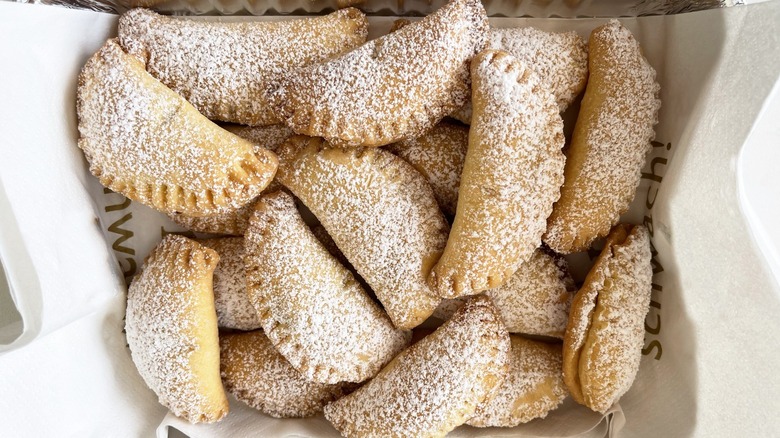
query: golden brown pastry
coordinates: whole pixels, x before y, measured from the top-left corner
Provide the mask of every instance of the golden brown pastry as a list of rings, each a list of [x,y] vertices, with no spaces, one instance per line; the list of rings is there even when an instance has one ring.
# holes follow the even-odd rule
[[[416,139],[403,140],[387,147],[387,149],[405,160],[414,166],[416,170],[426,177],[430,184],[440,208],[449,215],[455,215],[461,174],[468,144],[468,128],[454,123],[440,122],[429,131]]]
[[[195,240],[200,244],[212,249],[217,252],[220,257],[213,274],[213,287],[215,307],[219,327],[242,330],[254,330],[261,327],[260,320],[256,310],[250,302],[246,281],[246,272],[244,260],[244,239],[237,237],[218,238]]]
[[[255,147],[254,149],[257,154],[263,153],[263,150],[269,150],[273,152],[284,142],[295,134],[292,130],[285,125],[281,124],[262,126],[250,126],[229,124],[224,126],[225,129],[253,143]]]
[[[609,235],[605,246],[588,274],[582,287],[573,300],[563,347],[563,378],[575,401],[601,413],[606,412],[631,386],[638,370],[644,338],[644,321],[649,308],[652,274],[649,234],[646,227],[618,224]]]
[[[118,30],[120,43],[127,51],[145,62],[147,70],[156,78],[186,99],[209,119],[249,125],[269,125],[280,121],[264,98],[262,91],[269,84],[289,74],[298,68],[318,63],[345,52],[365,42],[368,26],[365,15],[357,9],[348,8],[320,17],[268,22],[249,21],[235,22],[223,22],[192,20],[163,16],[146,9],[132,9],[120,17]]]
[[[193,423],[218,421],[228,413],[228,404],[219,373],[219,350],[217,324],[212,288],[212,274],[219,259],[216,252],[182,236],[168,234],[147,258],[142,270],[133,280],[128,290],[125,330],[132,358],[144,381],[157,395],[161,404],[169,408],[172,413]]]
[[[420,324],[433,312],[440,300],[426,282],[426,277],[445,246],[449,227],[438,207],[431,189],[424,177],[405,161],[382,149],[355,149],[347,150],[331,148],[322,139],[299,136],[291,139],[278,149],[284,167],[276,178],[297,196],[320,221],[346,257],[376,294],[397,328],[410,329]]]
[[[521,265],[506,284],[484,292],[492,301],[501,315],[502,320],[510,333],[517,333],[563,338],[568,319],[569,308],[576,288],[563,258],[554,256],[540,249],[535,251],[529,260]],[[457,298],[443,301],[433,314],[440,319],[447,319],[465,302],[465,298]]]
[[[246,262],[250,300],[259,313],[263,329],[278,351],[307,379],[321,383],[360,382],[372,377],[410,342],[410,333],[395,329],[387,316],[365,293],[348,270],[338,263],[316,239],[301,218],[290,195],[284,191],[262,196],[256,207],[245,236]]]
[[[268,338],[260,330],[245,333],[225,334],[220,336],[220,350],[221,373],[226,390],[239,400],[264,413],[279,418],[296,418],[313,416],[322,411],[326,404],[341,397],[353,384],[341,383],[329,385],[309,381],[301,374],[280,354],[276,350]]]
[[[344,437],[442,437],[472,417],[478,405],[484,402],[503,381],[508,369],[509,337],[489,299],[475,296],[454,315],[452,319],[393,359],[377,376],[355,392],[326,406],[324,415]]]
[[[222,129],[201,115],[187,102],[147,73],[142,62],[124,52],[112,38],[86,63],[79,77],[77,99],[80,138],[78,143],[90,164],[90,169],[103,185],[132,199],[166,213],[180,212],[193,216],[211,215],[238,208],[246,204],[271,182],[277,166],[277,159],[270,150],[256,156],[252,150],[252,144]]]
[[[445,251],[431,273],[430,282],[441,297],[448,298],[474,294],[504,284],[540,244],[548,216],[558,196],[563,179],[564,156],[561,150],[564,141],[562,121],[553,97],[533,72],[506,52],[487,49],[475,57],[472,63],[472,79],[474,115],[469,133],[469,143],[461,178],[457,211]]]
[[[533,70],[555,97],[560,111],[564,111],[583,90],[587,81],[588,73],[587,44],[576,32],[556,33],[546,32],[530,27],[525,28],[489,29],[487,48],[505,51]],[[468,124],[473,113],[470,99],[465,105],[450,115],[458,120]]]
[[[655,72],[643,56],[639,45],[631,33],[616,20],[612,20],[607,24],[595,29],[589,40],[589,60],[590,76],[568,152],[565,170],[565,183],[561,190],[561,195],[548,220],[547,230],[543,238],[550,248],[560,253],[578,252],[587,249],[596,237],[605,236],[625,211],[633,198],[640,180],[640,173],[652,140],[660,103],[658,99],[659,87],[655,80]]]
[[[297,133],[326,138],[333,146],[381,146],[406,138],[417,137],[466,101],[468,93],[468,62],[484,45],[488,27],[486,13],[479,0],[451,0],[448,4],[422,20],[405,26],[394,32],[371,41],[346,54],[324,63],[303,69],[280,79],[277,85],[268,88],[268,98],[286,124]]]
[[[561,345],[528,340],[512,334],[509,361],[509,369],[506,378],[493,397],[477,407],[475,414],[466,424],[478,427],[513,427],[536,418],[545,418],[548,412],[558,407],[563,401],[568,393],[561,374],[562,366]]]

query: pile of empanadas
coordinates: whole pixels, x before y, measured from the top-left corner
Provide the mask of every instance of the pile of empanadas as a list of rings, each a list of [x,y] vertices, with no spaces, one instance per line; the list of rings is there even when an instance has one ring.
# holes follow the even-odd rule
[[[603,413],[629,389],[638,369],[652,276],[648,229],[618,222],[634,196],[660,104],[655,74],[630,32],[614,20],[594,30],[587,45],[576,33],[554,34],[532,29],[491,29],[479,0],[453,0],[420,22],[398,22],[391,33],[366,43],[367,17],[352,7],[326,16],[275,22],[207,22],[165,17],[143,9],[131,10],[120,18],[118,38],[109,40],[85,65],[78,84],[79,143],[95,176],[107,187],[163,213],[191,231],[209,234],[198,240],[168,234],[153,251],[129,287],[126,326],[129,349],[143,379],[173,413],[192,422],[216,422],[228,414],[227,394],[274,417],[303,417],[322,413],[346,437],[439,437],[461,425],[509,427],[546,415],[567,397]],[[569,272],[565,255],[598,245],[607,238],[589,274],[577,284]],[[561,113],[584,91],[578,118],[567,149]]]

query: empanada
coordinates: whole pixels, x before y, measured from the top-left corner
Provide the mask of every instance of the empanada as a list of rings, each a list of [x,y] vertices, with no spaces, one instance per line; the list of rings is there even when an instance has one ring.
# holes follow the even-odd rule
[[[542,31],[531,27],[523,28],[489,29],[487,48],[505,51],[533,70],[555,97],[560,111],[563,112],[582,91],[585,87],[588,75],[587,44],[576,32],[556,33]],[[471,122],[472,107],[470,99],[464,106],[450,116],[467,124]]]
[[[118,30],[120,43],[131,54],[146,62],[146,68],[155,77],[189,101],[193,106],[210,119],[249,125],[264,125],[276,123],[280,121],[263,96],[264,88],[298,68],[325,61],[365,42],[368,26],[365,15],[357,9],[348,8],[320,17],[268,22],[249,21],[223,22],[193,20],[163,16],[146,9],[132,9],[120,17]]]
[[[644,341],[644,321],[649,308],[652,278],[651,255],[648,230],[643,226],[619,224],[610,232],[605,246],[587,276],[583,285],[573,300],[563,347],[563,378],[575,401],[601,413],[606,412],[631,386],[638,370]]]
[[[469,143],[460,184],[457,210],[451,232],[443,255],[431,272],[430,281],[440,296],[447,298],[473,294],[504,284],[540,244],[548,216],[558,196],[563,179],[564,156],[561,150],[564,142],[563,124],[553,97],[534,73],[506,52],[487,49],[475,57],[472,63],[472,79],[474,115],[469,133]]]
[[[461,174],[468,144],[468,128],[454,123],[441,122],[420,137],[401,141],[388,146],[387,149],[413,165],[429,182],[440,207],[446,214],[455,215]]]
[[[332,148],[322,139],[299,136],[291,139],[278,149],[283,167],[276,178],[297,196],[320,221],[346,257],[374,291],[397,328],[410,329],[420,324],[433,312],[440,300],[426,282],[426,278],[445,245],[449,227],[437,204],[432,191],[425,178],[406,162],[386,150],[369,148],[348,150]]]
[[[280,354],[276,351],[272,343],[260,330],[245,333],[225,334],[220,336],[220,351],[221,373],[226,390],[239,400],[264,413],[277,418],[296,418],[313,416],[322,411],[324,406],[329,402],[339,398],[354,385],[349,383],[323,384],[309,381],[300,373]]]
[[[639,45],[631,33],[615,19],[591,32],[589,43],[589,61],[590,75],[567,156],[564,184],[560,196],[548,220],[547,230],[543,238],[549,247],[559,253],[570,253],[586,250],[597,237],[605,236],[628,208],[640,181],[640,173],[652,140],[660,103],[658,98],[659,90],[654,70],[643,56]]]
[[[519,336],[511,335],[511,351],[509,357],[509,370],[503,383],[492,398],[478,406],[474,415],[466,424],[478,427],[513,427],[536,418],[545,418],[548,412],[558,407],[568,394],[562,375],[562,356],[560,344],[550,344],[525,339]]]
[[[247,274],[250,300],[258,311],[264,331],[279,352],[306,378],[320,383],[361,382],[372,377],[410,342],[410,333],[395,329],[387,316],[365,293],[348,270],[338,263],[317,240],[300,217],[292,197],[284,191],[262,196],[256,207],[245,236]]]
[[[501,315],[502,320],[510,333],[517,333],[563,338],[568,319],[569,310],[575,288],[574,282],[566,266],[566,262],[563,258],[554,256],[538,248],[527,262],[523,263],[506,284],[484,292],[492,301]],[[465,298],[457,298],[443,301],[433,314],[440,319],[447,319],[465,302]]]
[[[256,155],[251,143],[219,127],[207,119],[182,98],[147,73],[142,62],[124,52],[114,39],[110,39],[84,66],[78,80],[77,105],[80,137],[78,143],[90,164],[90,169],[103,185],[131,199],[167,213],[181,212],[193,216],[212,215],[243,206],[260,193],[272,180],[277,166],[276,156],[268,150]]]
[[[212,274],[220,258],[216,252],[182,236],[168,234],[147,258],[141,271],[133,280],[128,290],[125,330],[132,358],[144,381],[157,395],[161,404],[169,408],[172,413],[193,423],[218,421],[228,413],[228,402],[220,380],[218,330],[212,288]]]
[[[286,124],[299,134],[323,137],[335,146],[381,146],[406,138],[418,137],[449,113],[463,104],[468,96],[468,61],[484,47],[488,26],[485,10],[479,0],[452,0],[447,4],[423,20],[405,26],[394,32],[371,41],[352,51],[330,61],[303,69],[280,79],[278,83],[268,89],[268,98]]]
[[[377,376],[355,392],[326,406],[324,415],[344,437],[400,437],[442,437],[472,417],[478,405],[484,402],[504,380],[508,369],[509,337],[489,299],[485,297],[474,297],[445,324],[397,356]]]
[[[246,274],[244,259],[244,239],[236,237],[219,238],[196,240],[200,244],[212,249],[218,253],[220,257],[213,274],[213,289],[216,313],[219,327],[224,328],[243,330],[254,330],[261,327],[259,316],[256,310],[250,301],[247,289]]]

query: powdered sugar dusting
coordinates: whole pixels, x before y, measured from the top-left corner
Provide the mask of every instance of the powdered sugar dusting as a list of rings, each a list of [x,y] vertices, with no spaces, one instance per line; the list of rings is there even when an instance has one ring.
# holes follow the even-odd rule
[[[262,91],[270,83],[298,68],[321,62],[347,51],[365,42],[368,26],[364,13],[350,7],[321,17],[271,22],[230,22],[198,21],[165,17],[144,9],[130,10],[119,19],[119,37],[122,45],[130,53],[147,61],[147,68],[150,73],[185,98],[210,119],[250,125],[278,124],[278,119],[264,98]]]
[[[242,238],[234,237],[197,240],[199,243],[216,251],[219,255],[220,259],[213,273],[213,286],[215,305],[219,327],[243,330],[254,330],[262,327],[256,310],[251,304],[247,290],[244,257],[244,242]]]
[[[433,14],[370,42],[336,59],[301,70],[280,80],[279,85],[268,89],[269,101],[276,107],[286,123],[297,133],[326,138],[333,146],[380,146],[405,138],[417,137],[459,106],[463,105],[468,95],[468,62],[484,46],[488,28],[486,13],[479,0],[452,0]]]
[[[260,126],[228,125],[223,128],[241,137],[254,143],[254,147],[255,153],[261,154],[263,150],[269,150],[275,152],[278,147],[294,134],[292,130],[286,126],[281,124],[274,124],[276,125]]]
[[[456,124],[441,122],[419,138],[404,140],[389,146],[387,149],[413,165],[429,182],[440,207],[444,212],[451,215],[455,214],[461,174],[468,144],[468,128]]]
[[[279,152],[283,166],[277,178],[297,196],[317,217],[347,258],[376,293],[396,327],[410,329],[420,324],[433,312],[439,301],[426,282],[427,275],[446,244],[449,227],[438,207],[430,186],[412,166],[390,153],[380,149],[356,149],[346,150],[329,148],[322,139],[295,137],[280,147]]]
[[[476,297],[470,301],[447,322],[435,331],[400,354],[372,380],[354,393],[326,406],[324,416],[345,436],[418,437],[441,437],[471,417],[479,403],[483,402],[494,389],[503,382],[508,368],[509,337],[489,300],[483,297]]]
[[[469,145],[462,176],[457,210],[451,234],[444,253],[432,273],[431,280],[440,296],[449,298],[476,293],[505,283],[518,268],[540,245],[547,218],[558,195],[563,179],[564,156],[561,150],[564,141],[562,121],[553,98],[533,72],[505,52],[489,50],[479,54],[472,64],[472,73],[475,113],[469,136]]]
[[[641,169],[653,138],[660,102],[658,98],[659,86],[655,80],[655,71],[642,55],[639,45],[631,33],[615,19],[594,30],[590,39],[590,78],[574,132],[565,172],[566,181],[561,191],[561,198],[551,215],[544,239],[551,248],[562,253],[581,251],[587,248],[596,237],[605,236],[628,208],[640,181]]]
[[[183,99],[149,75],[137,59],[124,53],[115,40],[109,40],[86,64],[79,78],[77,109],[79,118],[79,147],[83,149],[91,170],[104,185],[128,197],[164,212],[180,211],[194,215],[207,215],[242,206],[259,193],[271,180],[276,169],[277,159],[270,151],[256,157],[250,143],[220,128],[201,115]]]
[[[210,286],[210,278],[219,257],[215,252],[181,236],[169,235],[164,238],[147,259],[141,273],[136,276],[129,287],[125,325],[128,342],[134,363],[147,385],[158,395],[160,403],[170,409],[176,415],[192,422],[212,422],[221,419],[227,412],[227,402],[223,394],[220,400],[209,399],[202,388],[212,380],[219,382],[218,364],[196,364],[191,361],[192,355],[211,344],[217,349],[217,334],[216,317],[210,321],[198,319],[204,308],[213,307]],[[214,339],[197,338],[194,334],[195,326],[200,326],[199,332],[210,332]]]
[[[234,395],[237,399],[266,414],[279,418],[291,418],[312,416],[320,412],[327,403],[341,397],[347,389],[351,388],[352,384],[340,383],[329,385],[313,382],[306,379],[280,354],[276,351],[268,338],[260,331],[238,334],[225,334],[220,337],[221,356],[221,375],[227,391]]]
[[[282,191],[262,197],[252,217],[245,237],[247,270],[250,300],[259,313],[264,330],[279,352],[300,372],[308,379],[323,383],[336,383],[341,381],[360,382],[374,376],[386,363],[409,343],[410,333],[395,329],[387,316],[365,293],[348,270],[339,264],[317,240],[302,220],[291,196]]]
[[[545,418],[548,412],[560,405],[568,394],[561,375],[562,357],[560,344],[548,344],[524,339],[517,336],[511,336],[511,351],[509,357],[509,370],[506,378],[493,398],[478,406],[474,416],[466,424],[479,427],[513,427],[536,418]]]

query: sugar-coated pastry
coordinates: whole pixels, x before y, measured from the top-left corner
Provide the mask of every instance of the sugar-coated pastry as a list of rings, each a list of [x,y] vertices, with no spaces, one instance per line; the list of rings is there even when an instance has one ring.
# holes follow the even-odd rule
[[[128,290],[125,330],[132,358],[144,381],[157,395],[161,404],[169,409],[175,415],[193,423],[218,421],[228,413],[228,402],[220,379],[218,331],[212,288],[212,274],[220,258],[216,252],[182,236],[168,234],[147,258],[141,271],[133,280]]]
[[[466,424],[478,427],[513,427],[536,418],[545,418],[548,412],[558,407],[568,394],[562,375],[562,356],[560,344],[550,344],[526,339],[512,334],[509,361],[509,369],[506,378],[493,397],[477,407],[476,413]]]
[[[487,290],[483,293],[491,298],[509,332],[553,337],[563,339],[575,286],[567,267],[565,259],[553,255],[539,248],[512,276],[507,283],[497,288]],[[443,300],[433,315],[441,319],[447,319],[465,302],[465,298]]]
[[[605,246],[587,276],[583,285],[573,300],[563,347],[563,378],[575,401],[603,414],[631,387],[639,367],[644,339],[644,321],[649,308],[652,278],[651,255],[648,230],[643,226],[619,224],[610,232]]]
[[[534,71],[555,96],[560,112],[564,111],[583,90],[587,81],[588,71],[587,46],[585,42],[576,32],[556,33],[542,31],[531,27],[523,28],[489,29],[487,48],[506,51]],[[466,124],[470,123],[472,112],[471,101],[450,115]]]
[[[468,144],[468,128],[454,123],[440,122],[429,131],[418,138],[405,140],[390,145],[387,149],[399,156],[414,166],[417,171],[428,179],[441,210],[450,215],[455,215],[461,174]]]
[[[294,132],[285,125],[280,124],[261,126],[250,126],[230,124],[224,126],[225,129],[251,142],[255,145],[255,152],[259,154],[265,150],[269,150],[275,152],[277,148],[289,138],[293,136]]]
[[[355,392],[326,406],[324,415],[344,437],[422,437],[442,437],[474,415],[475,411],[503,382],[508,369],[510,338],[488,298],[484,297],[473,297],[450,320],[394,358],[377,376]]]
[[[460,183],[457,210],[451,232],[443,255],[431,272],[430,282],[441,297],[448,298],[474,294],[504,284],[540,245],[547,218],[558,196],[563,179],[564,156],[561,151],[564,141],[563,124],[553,97],[533,72],[505,51],[487,50],[477,55],[471,63],[474,114],[469,134],[469,143]]]
[[[263,96],[264,87],[299,68],[318,63],[345,52],[365,42],[368,26],[365,15],[357,9],[348,8],[324,16],[292,20],[265,22],[254,21],[224,22],[193,20],[163,16],[146,9],[132,9],[120,17],[118,29],[120,44],[131,54],[145,61],[147,70],[167,86],[184,97],[203,114],[210,119],[249,125],[264,125],[278,123],[278,118]]]
[[[254,330],[261,327],[259,316],[250,301],[246,281],[246,272],[244,260],[244,239],[237,237],[219,238],[196,240],[200,244],[212,249],[217,252],[220,257],[213,274],[213,287],[215,307],[219,327],[242,330]]]
[[[381,146],[406,138],[417,137],[464,103],[468,95],[468,61],[484,47],[488,26],[485,10],[479,0],[452,0],[436,12],[419,21],[402,27],[394,32],[371,41],[354,50],[327,62],[302,69],[279,80],[278,84],[268,88],[268,97],[286,124],[299,134],[323,137],[335,146]]]
[[[389,152],[377,148],[347,149],[330,148],[323,139],[298,136],[291,139],[278,149],[284,167],[276,178],[297,196],[320,221],[346,257],[376,294],[396,327],[410,330],[429,317],[440,301],[426,281],[431,268],[440,255],[446,243],[449,227],[437,204],[429,184],[411,165]]]
[[[251,143],[215,125],[182,98],[147,73],[142,62],[124,52],[112,38],[86,63],[78,79],[77,106],[80,137],[78,143],[90,164],[90,169],[103,185],[127,197],[166,213],[180,212],[193,216],[211,215],[244,206],[272,181],[277,165],[276,156],[268,150],[256,156]]]
[[[318,241],[303,221],[291,196],[284,191],[262,196],[256,207],[245,236],[246,262],[250,301],[258,311],[264,331],[279,352],[306,378],[320,383],[361,382],[372,377],[410,342],[410,333],[395,329],[387,316],[366,294],[349,271],[336,261]]]
[[[344,383],[324,384],[309,381],[300,373],[280,354],[276,351],[272,343],[260,330],[244,333],[224,334],[220,336],[220,351],[221,373],[226,390],[239,400],[264,413],[279,418],[297,418],[313,416],[322,411],[326,404],[341,397],[353,384]]]
[[[586,250],[597,237],[605,236],[628,208],[640,181],[641,170],[652,139],[660,105],[659,90],[654,70],[643,56],[639,44],[630,32],[615,19],[591,32],[589,43],[589,63],[590,75],[567,155],[565,170],[565,182],[561,190],[561,195],[549,218],[544,240],[550,248],[559,253],[570,253]]]

